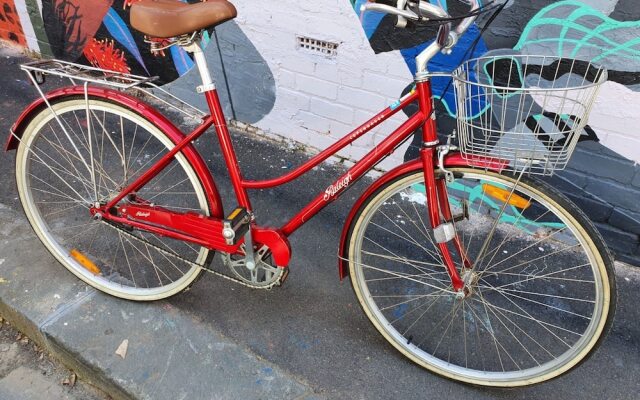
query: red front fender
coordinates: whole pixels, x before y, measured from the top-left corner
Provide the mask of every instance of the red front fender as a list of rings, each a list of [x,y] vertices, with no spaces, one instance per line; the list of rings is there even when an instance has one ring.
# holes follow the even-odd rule
[[[424,168],[420,159],[416,159],[405,163],[386,173],[372,184],[359,198],[352,208],[344,224],[341,236],[338,258],[338,262],[339,276],[341,280],[349,274],[346,257],[347,255],[347,245],[346,241],[352,221],[358,211],[367,198],[382,186],[397,177]],[[444,162],[445,167],[466,166],[473,165],[481,168],[485,168],[499,172],[505,167],[506,162],[492,158],[474,157],[473,160],[466,160],[458,153],[452,153],[445,156]]]
[[[152,122],[176,144],[184,138],[184,134],[170,121],[156,109],[134,97],[115,90],[95,87],[87,87],[89,96],[95,97],[109,101],[130,109]],[[193,167],[205,189],[211,210],[211,216],[224,218],[221,199],[214,181],[204,161],[192,145],[188,145],[181,151]],[[45,100],[41,98],[28,105],[11,128],[10,134],[5,146],[5,151],[17,149],[20,144],[20,139],[30,121],[43,109],[47,107]],[[85,86],[73,86],[55,90],[45,95],[49,102],[68,96],[85,95]]]

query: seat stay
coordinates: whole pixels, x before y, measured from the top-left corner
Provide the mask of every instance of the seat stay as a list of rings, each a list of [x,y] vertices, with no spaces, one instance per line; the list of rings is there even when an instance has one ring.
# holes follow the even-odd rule
[[[146,171],[134,181],[131,183],[109,202],[105,207],[107,210],[114,207],[128,195],[134,193],[149,182],[171,163],[177,153],[196,140],[214,123],[213,119],[211,117],[207,117],[202,123],[173,147],[170,151],[165,154]]]

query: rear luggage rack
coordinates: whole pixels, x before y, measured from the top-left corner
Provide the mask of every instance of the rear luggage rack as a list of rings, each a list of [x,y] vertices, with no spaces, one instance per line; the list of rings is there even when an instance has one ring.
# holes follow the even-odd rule
[[[205,112],[187,103],[161,87],[155,82],[159,80],[158,76],[147,77],[93,67],[56,59],[49,59],[30,62],[21,65],[21,69],[27,73],[34,84],[40,85],[44,83],[46,76],[56,76],[68,80],[74,85],[96,85],[131,92],[138,96],[142,95],[162,103],[179,112],[192,118],[198,122],[208,115]]]

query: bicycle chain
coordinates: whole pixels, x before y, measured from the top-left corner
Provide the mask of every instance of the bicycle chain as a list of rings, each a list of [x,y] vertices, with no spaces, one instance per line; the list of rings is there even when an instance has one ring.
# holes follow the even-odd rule
[[[241,280],[214,270],[205,266],[189,260],[177,254],[162,248],[121,228],[107,221],[102,220],[103,223],[115,230],[146,245],[151,247],[166,255],[170,256],[186,263],[199,268],[214,275],[252,289],[264,289],[268,290],[277,285],[279,286],[282,282],[282,278],[285,274],[272,283],[263,287],[252,286]]]

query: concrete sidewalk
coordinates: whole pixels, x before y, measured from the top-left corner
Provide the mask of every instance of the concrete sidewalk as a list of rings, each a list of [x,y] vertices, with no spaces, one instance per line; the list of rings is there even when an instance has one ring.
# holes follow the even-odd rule
[[[118,399],[260,399],[269,398],[288,399],[309,398],[313,393],[310,387],[217,332],[206,323],[183,313],[166,302],[138,303],[120,300],[100,293],[77,280],[54,260],[33,234],[25,217],[0,204],[0,313],[86,380]],[[124,359],[114,353],[125,339],[129,344]]]
[[[77,377],[77,375],[60,364],[57,360],[53,359],[41,348],[26,336],[16,330],[7,320],[0,318],[0,399],[5,400],[111,400],[111,397]]]

